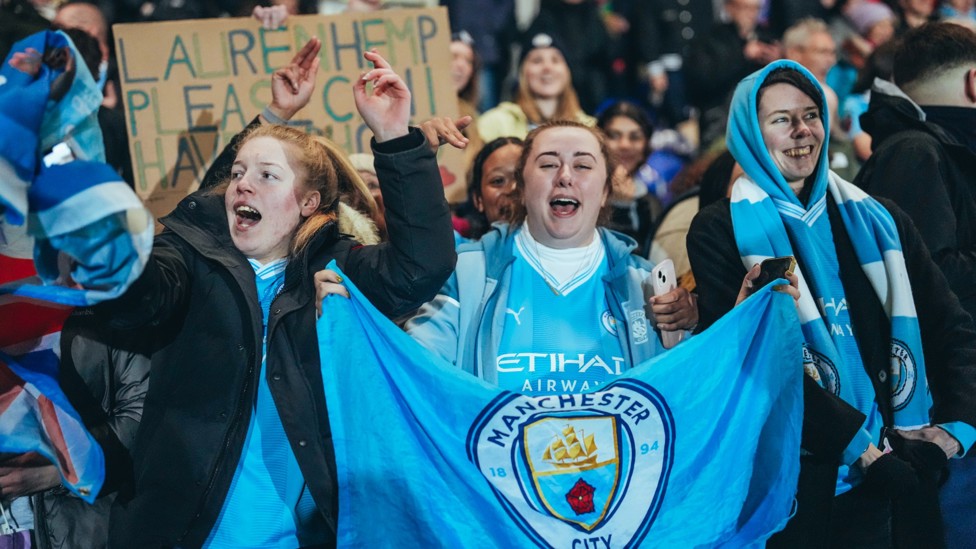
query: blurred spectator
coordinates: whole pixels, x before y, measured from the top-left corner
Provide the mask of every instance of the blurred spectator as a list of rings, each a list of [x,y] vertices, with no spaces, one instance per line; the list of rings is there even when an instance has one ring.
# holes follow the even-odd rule
[[[633,29],[642,76],[646,78],[650,93],[650,101],[665,124],[672,126],[690,117],[683,69],[684,59],[688,57],[693,41],[704,36],[713,24],[715,18],[711,1],[667,0],[644,0],[637,3],[634,13]]]
[[[120,0],[117,4],[116,22],[141,22],[192,19],[208,18],[228,15],[237,12],[238,6],[237,0],[135,0]]]
[[[830,168],[846,180],[852,180],[856,175],[858,166],[850,139],[840,123],[839,110],[839,101],[837,95],[826,83],[827,75],[836,62],[836,46],[827,26],[822,20],[809,18],[800,21],[789,28],[783,36],[784,56],[801,64],[813,74],[822,86],[829,110],[831,139],[829,143],[829,154]]]
[[[109,32],[107,20],[99,6],[89,2],[72,2],[61,5],[52,22],[54,26],[61,28],[79,28],[97,40],[100,56],[92,75],[102,90],[104,96],[103,105],[112,109],[121,109],[119,98],[120,87],[117,66],[109,38]]]
[[[561,43],[548,34],[540,33],[530,37],[522,47],[518,76],[518,88],[513,102],[504,102],[483,114],[479,119],[479,132],[483,141],[487,142],[499,137],[510,136],[524,138],[531,129],[549,120],[575,120],[591,126],[595,125],[595,119],[584,112],[580,107],[578,98],[572,85],[570,71],[565,59]]]
[[[842,125],[848,127],[848,135],[852,141],[857,159],[861,162],[865,162],[871,156],[872,148],[872,136],[862,129],[860,118],[868,109],[871,95],[871,89],[876,79],[890,81],[893,69],[894,54],[898,46],[898,41],[894,40],[882,45],[873,52],[860,72],[851,93],[847,98],[843,107],[844,117]]]
[[[379,182],[374,165],[374,159],[373,155],[364,153],[355,153],[349,155],[349,159],[352,165],[362,179],[374,200],[376,208],[371,211],[368,207],[364,209],[356,208],[368,215],[371,213],[371,217],[376,227],[380,241],[387,241],[387,237],[384,202]]]
[[[862,118],[864,129],[874,138],[874,153],[859,174],[857,182],[868,192],[892,199],[911,217],[929,251],[964,309],[973,317],[976,312],[976,193],[976,33],[949,23],[931,23],[908,32],[894,55],[893,70],[894,85],[878,81],[872,91],[870,108]],[[970,547],[976,537],[976,459],[971,451],[965,459],[949,461],[949,476],[941,495],[945,529],[950,547]],[[910,541],[905,547],[928,545],[928,540],[921,538]],[[918,514],[910,505],[907,514]]]
[[[618,102],[609,106],[599,117],[597,125],[606,135],[606,142],[614,164],[610,197],[610,219],[606,227],[630,236],[638,243],[634,253],[645,256],[647,243],[651,228],[662,210],[662,206],[657,197],[649,193],[647,185],[637,176],[651,152],[651,137],[654,129],[647,114],[637,106],[628,102]]]
[[[106,107],[103,103],[98,110],[98,121],[104,143],[105,155],[105,162],[113,168],[130,186],[134,186],[134,179],[128,141],[128,134],[123,111]],[[97,79],[101,57],[99,45],[96,39],[81,29],[70,28],[63,31],[69,36],[81,55],[82,59],[94,78]]]
[[[943,19],[959,19],[972,21],[976,21],[976,1],[972,0],[943,0],[939,8],[939,16]]]
[[[784,1],[769,1],[768,25],[774,33],[781,34],[800,21],[807,18],[813,18],[827,21],[837,14],[840,2],[836,0],[794,0]]]
[[[898,0],[899,21],[897,31],[900,34],[912,28],[919,27],[932,19],[936,0]]]
[[[515,175],[516,165],[523,148],[522,139],[513,137],[502,137],[487,143],[475,157],[469,176],[468,199],[464,214],[469,223],[469,231],[466,237],[477,240],[488,231],[492,223],[508,220],[512,214],[512,195],[515,189]]]
[[[605,27],[595,0],[542,0],[539,13],[526,32],[526,36],[534,36],[540,33],[548,34],[560,43],[563,54],[571,72],[573,86],[579,98],[580,105],[585,112],[594,112],[599,104],[606,98],[610,65],[610,55],[611,39]]]
[[[464,152],[464,173],[468,172],[476,154],[481,149],[482,145],[477,126],[478,111],[476,106],[478,101],[480,86],[479,78],[481,73],[480,59],[475,48],[472,36],[466,31],[462,31],[452,34],[452,39],[449,47],[451,56],[450,75],[458,96],[459,105],[458,109],[460,117],[471,116],[472,122],[461,132],[470,140]]]
[[[47,29],[50,22],[42,16],[28,0],[0,0],[0,60],[5,60],[14,43],[36,32]]]
[[[839,104],[843,105],[850,93],[859,71],[875,48],[894,37],[896,19],[893,11],[885,4],[868,0],[850,0],[843,9],[844,19],[856,33],[849,35],[840,42],[842,54],[838,62],[828,75],[828,84],[836,94]]]
[[[515,11],[514,0],[441,0],[441,4],[447,7],[452,30],[456,32],[466,30],[473,38],[475,50],[482,63],[478,76],[480,97],[476,103],[479,111],[485,111],[497,106],[501,99],[502,86],[508,74],[511,61],[511,45],[517,42],[517,29],[515,23]]]
[[[759,26],[759,17],[762,4],[761,0],[725,0],[724,8],[730,22],[715,24],[709,32],[695,41],[685,65],[688,84],[689,99],[699,110],[700,143],[703,150],[715,142],[724,139],[730,99],[736,85],[744,77],[781,56],[780,47],[766,29]]]

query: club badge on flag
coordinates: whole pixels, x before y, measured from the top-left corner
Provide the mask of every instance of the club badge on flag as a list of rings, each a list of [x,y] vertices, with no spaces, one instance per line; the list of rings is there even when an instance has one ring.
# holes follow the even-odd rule
[[[802,344],[792,297],[762,289],[709,329],[665,354],[635,368],[593,393],[540,396],[519,395],[487,384],[434,356],[374,309],[345,276],[351,299],[329,296],[317,325],[324,384],[339,481],[339,547],[549,547],[590,548],[726,546],[737,547],[759,544],[785,525],[791,512],[799,466],[799,440],[802,415]]]

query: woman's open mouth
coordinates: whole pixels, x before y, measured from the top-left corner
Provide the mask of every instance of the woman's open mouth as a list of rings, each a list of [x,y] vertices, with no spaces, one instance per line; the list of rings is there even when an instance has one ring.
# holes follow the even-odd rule
[[[234,207],[234,211],[236,216],[236,223],[239,228],[247,228],[256,225],[263,218],[259,211],[248,205],[239,205]]]
[[[810,155],[813,151],[813,145],[808,145],[808,146],[789,149],[783,152],[787,157],[797,158],[802,157]]]
[[[550,207],[554,214],[561,217],[565,216],[569,216],[575,213],[580,206],[580,202],[576,200],[568,198],[555,198],[549,202]]]

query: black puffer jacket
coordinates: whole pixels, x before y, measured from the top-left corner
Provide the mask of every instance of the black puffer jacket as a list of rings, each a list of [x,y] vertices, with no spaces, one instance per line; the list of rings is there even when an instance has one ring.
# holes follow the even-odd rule
[[[103,451],[106,462],[106,478],[100,494],[93,504],[88,504],[61,486],[34,496],[35,529],[34,540],[41,549],[79,548],[101,549],[107,546],[110,509],[119,491],[131,490],[132,468],[129,449],[134,441],[142,415],[144,399],[149,383],[151,344],[151,333],[147,331],[134,335],[115,332],[96,321],[90,309],[76,309],[65,323],[61,335],[61,362],[59,372],[59,382],[66,395]]]
[[[872,194],[889,198],[899,205],[913,220],[933,258],[947,278],[949,285],[969,314],[976,319],[976,154],[936,124],[922,120],[919,108],[906,97],[901,97],[874,89],[872,93],[869,109],[861,118],[862,126],[872,137],[873,153],[853,182]]]
[[[185,198],[162,222],[167,229],[159,236],[144,274],[121,300],[102,306],[102,312],[111,316],[114,325],[153,329],[161,347],[152,357],[152,382],[147,396],[142,424],[133,451],[135,489],[132,497],[119,497],[112,511],[110,543],[114,547],[200,546],[206,539],[221,510],[243,448],[261,367],[262,317],[252,267],[231,242],[222,197],[202,191]],[[301,255],[288,262],[282,291],[271,304],[267,332],[266,378],[289,442],[313,499],[334,534],[338,512],[335,462],[319,359],[344,367],[342,349],[331,349],[328,357],[320,357],[315,328],[316,316],[313,274],[334,259],[377,308],[391,317],[408,312],[433,296],[453,270],[455,258],[450,218],[433,154],[418,129],[409,135],[374,147],[375,163],[384,198],[391,242],[365,247],[338,233],[334,222],[323,227]]]

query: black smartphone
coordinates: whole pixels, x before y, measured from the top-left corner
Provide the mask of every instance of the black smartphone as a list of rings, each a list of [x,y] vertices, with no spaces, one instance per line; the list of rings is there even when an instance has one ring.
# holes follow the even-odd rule
[[[760,264],[760,274],[753,282],[754,288],[760,288],[773,281],[780,278],[786,278],[786,274],[792,274],[796,266],[796,262],[794,256],[784,256],[763,260]]]

